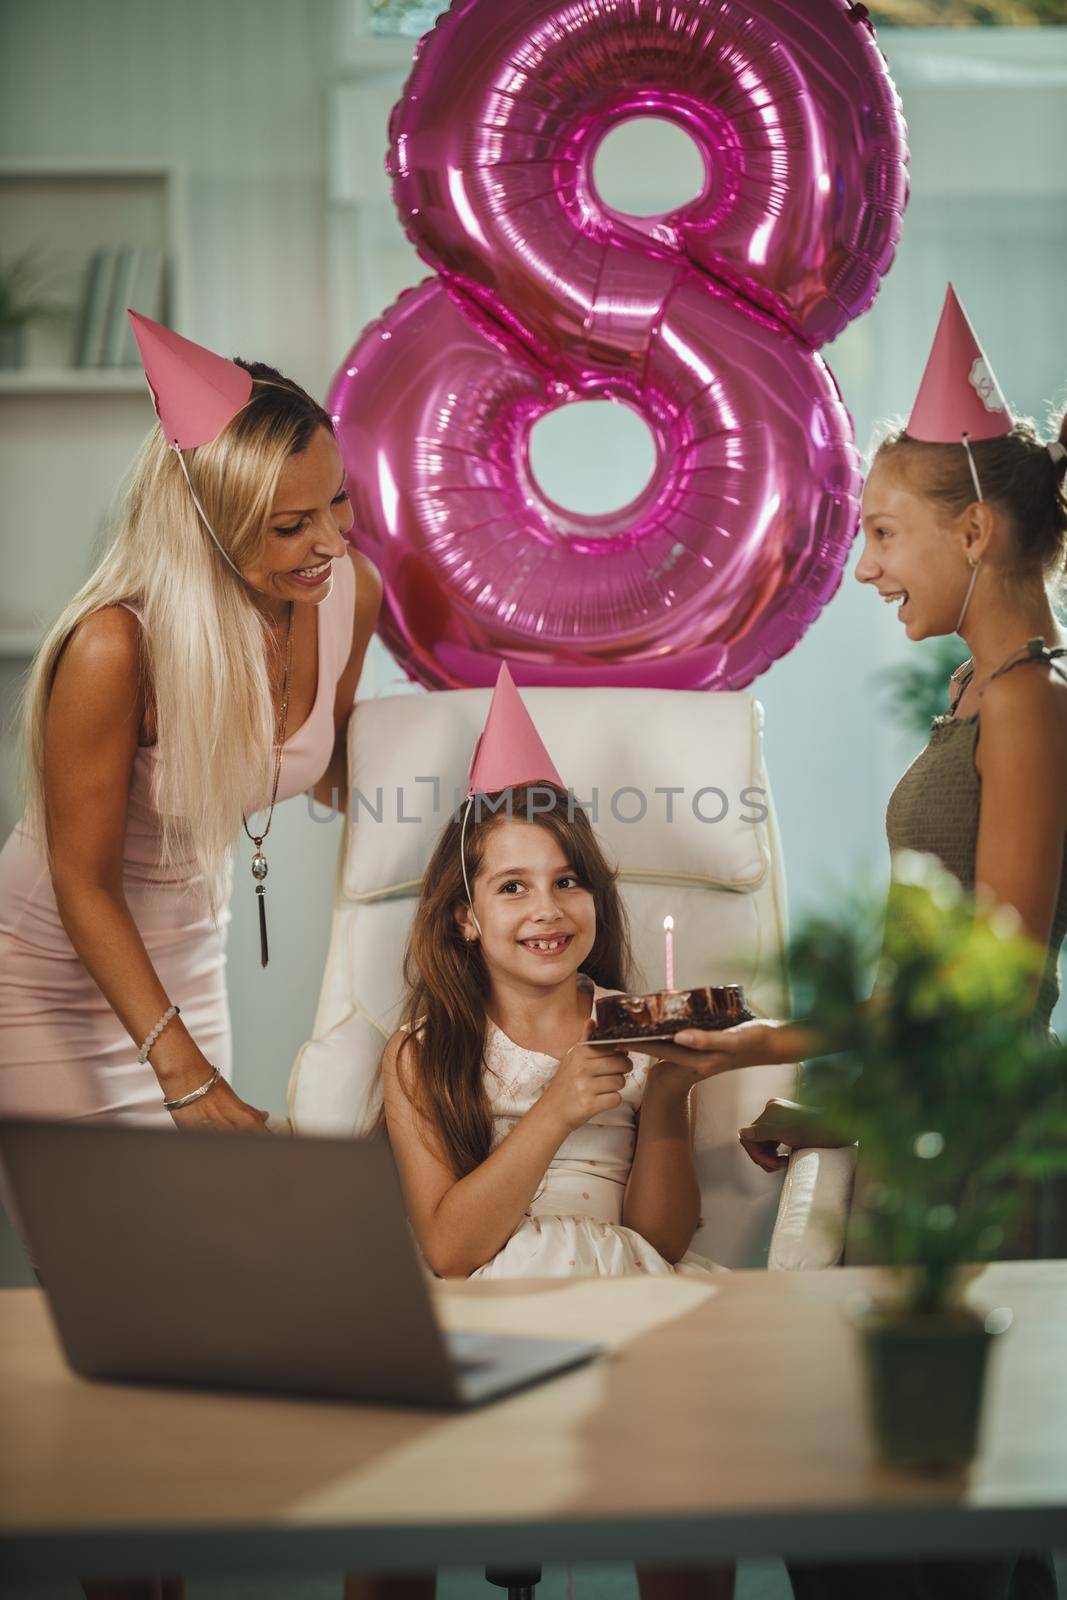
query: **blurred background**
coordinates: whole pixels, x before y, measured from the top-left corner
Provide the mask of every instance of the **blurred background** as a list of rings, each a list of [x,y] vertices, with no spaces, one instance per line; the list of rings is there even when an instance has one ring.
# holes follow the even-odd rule
[[[90,569],[119,477],[154,418],[133,343],[107,306],[134,304],[219,352],[268,360],[321,396],[362,326],[426,273],[397,222],[383,168],[387,119],[409,68],[413,41],[441,8],[399,0],[96,0],[3,0],[0,114],[0,476],[0,684],[5,709],[0,824],[5,836],[19,811],[11,717],[39,633]],[[872,310],[825,350],[865,449],[876,421],[909,411],[951,275],[1012,405],[1042,421],[1067,406],[1067,303],[1062,288],[1067,245],[1067,33],[1065,4],[1006,5],[997,26],[995,8],[904,0],[876,19],[910,127],[912,195],[898,258]],[[793,913],[819,903],[863,868],[885,878],[884,805],[899,774],[922,746],[926,700],[913,710],[893,675],[900,665],[927,667],[942,709],[945,652],[954,666],[965,654],[959,641],[909,648],[895,613],[851,580],[853,561],[837,596],[799,646],[752,686],[767,711],[767,759],[782,832]],[[310,1032],[323,964],[340,822],[313,822],[302,799],[278,812],[271,862],[273,956],[268,979],[257,963],[253,896],[235,893],[229,969],[238,1085],[255,1103],[281,1110],[294,1052]],[[547,418],[533,435],[533,465],[547,493],[578,510],[598,511],[642,487],[650,462],[651,438],[630,408],[600,402]],[[616,130],[598,157],[597,183],[617,208],[647,214],[684,202],[700,187],[699,158],[684,132],[647,117]],[[420,692],[375,639],[360,694]]]
[[[136,354],[107,311],[113,294],[215,350],[272,362],[321,397],[363,325],[426,274],[397,223],[383,169],[388,114],[405,78],[414,41],[440,8],[394,0],[4,0],[0,7],[0,413],[0,691],[3,713],[0,838],[20,812],[11,723],[21,682],[42,629],[85,576],[95,556],[116,483],[154,418]],[[1067,9],[1062,0],[976,5],[967,0],[896,0],[873,12],[910,124],[912,194],[898,259],[873,309],[825,351],[865,449],[876,421],[909,411],[951,275],[1012,406],[1044,423],[1067,406]],[[765,708],[767,758],[782,833],[792,912],[816,907],[860,872],[887,879],[884,807],[899,774],[923,745],[930,711],[945,708],[945,669],[963,658],[962,646],[908,647],[895,613],[852,581],[852,561],[840,592],[799,646],[752,687]],[[296,800],[277,814],[271,848],[271,968],[260,971],[253,898],[238,872],[229,967],[238,1088],[256,1104],[281,1111],[293,1055],[311,1030],[327,943],[340,823],[315,823]],[[558,428],[548,419],[534,443],[534,470],[556,501],[593,512],[645,480],[648,438],[627,408],[589,404]],[[696,152],[677,128],[644,120],[605,142],[596,177],[617,208],[650,214],[685,201],[700,187]],[[417,692],[377,641],[372,643],[361,695]],[[582,1575],[583,1595],[633,1593],[629,1568]],[[739,1595],[784,1595],[783,1574],[747,1567]],[[26,1281],[19,1251],[9,1237],[0,1242],[0,1283]],[[893,674],[918,662],[927,678],[906,696]],[[301,1595],[339,1593],[336,1580],[308,1580]],[[548,1570],[542,1597],[561,1591],[562,1575]],[[248,1593],[295,1593],[257,1579]]]
[[[19,812],[11,718],[40,631],[90,569],[119,477],[154,419],[136,352],[108,305],[132,303],[217,351],[271,361],[321,397],[363,325],[426,274],[397,222],[383,168],[388,113],[404,82],[414,40],[441,8],[395,0],[72,0],[4,0],[0,10],[0,414],[0,562],[0,679],[4,716],[0,827],[5,836]],[[951,275],[1012,405],[1044,422],[1067,405],[1067,165],[1067,8],[1062,0],[980,5],[896,0],[875,16],[910,128],[912,193],[898,258],[872,310],[825,351],[865,449],[876,421],[909,411]],[[765,708],[767,751],[794,912],[816,906],[862,869],[887,877],[883,811],[894,782],[924,742],[924,718],[945,705],[944,668],[964,658],[959,641],[908,647],[894,612],[852,581],[853,561],[837,596],[799,646],[752,686]],[[291,1060],[311,1029],[325,953],[340,822],[313,822],[299,799],[277,813],[271,852],[272,958],[268,976],[258,967],[254,901],[239,872],[229,946],[238,1088],[257,1104],[282,1110]],[[574,407],[537,429],[533,468],[552,497],[579,510],[602,510],[645,481],[651,441],[630,409],[605,403]],[[617,208],[649,214],[686,201],[700,186],[697,152],[674,126],[648,119],[619,128],[601,150],[596,179]],[[418,691],[375,639],[360,694]],[[916,701],[903,695],[893,673],[904,663],[929,669]]]

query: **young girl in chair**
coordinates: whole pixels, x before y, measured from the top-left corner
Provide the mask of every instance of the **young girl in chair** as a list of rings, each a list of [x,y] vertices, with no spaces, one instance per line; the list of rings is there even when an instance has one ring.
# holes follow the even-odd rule
[[[594,997],[630,987],[630,950],[626,918],[614,877],[584,812],[570,800],[504,666],[472,765],[467,805],[445,828],[427,867],[405,958],[404,1025],[390,1038],[382,1060],[384,1115],[414,1231],[428,1265],[442,1277],[581,1276],[683,1272],[704,1275],[724,1270],[687,1249],[699,1220],[700,1196],[694,1171],[692,1090],[702,1074],[640,1053],[631,1056],[587,1043]],[[733,1568],[693,1571],[637,1570],[642,1599],[726,1600],[733,1592]],[[349,1579],[348,1599],[383,1589],[383,1580]]]
[[[445,828],[428,864],[404,962],[408,993],[401,1027],[388,1043],[382,1062],[384,1114],[416,1235],[428,1264],[439,1276],[613,1275],[630,1272],[715,1271],[714,1264],[686,1253],[699,1219],[699,1193],[693,1167],[690,1093],[698,1078],[691,1069],[586,1043],[594,997],[628,988],[631,962],[626,918],[615,880],[584,812],[569,799],[504,666],[472,768],[466,806]]]

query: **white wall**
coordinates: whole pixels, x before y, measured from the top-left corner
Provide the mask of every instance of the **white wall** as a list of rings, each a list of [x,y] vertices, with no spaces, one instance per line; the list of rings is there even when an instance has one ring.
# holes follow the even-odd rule
[[[403,81],[388,52],[344,46],[349,6],[317,0],[173,0],[165,6],[134,0],[38,0],[3,6],[0,47],[8,65],[0,105],[0,155],[179,163],[187,173],[188,267],[181,331],[217,349],[269,359],[319,393],[362,324],[422,273],[383,199],[384,114]],[[865,443],[876,417],[910,407],[950,273],[981,332],[1005,391],[1019,408],[1038,412],[1067,379],[1063,270],[1067,240],[1067,29],[1030,34],[884,34],[912,126],[914,195],[900,256],[874,310],[826,352]],[[887,668],[906,654],[895,617],[847,577],[841,592],[798,648],[754,686],[767,709],[769,755],[794,909],[818,903],[828,881],[849,879],[863,863],[884,872],[883,812],[892,785],[918,742],[895,731],[879,688]],[[314,826],[297,800],[276,815],[270,878],[272,962],[261,974],[247,849],[238,849],[230,976],[239,1086],[257,1103],[280,1109],[291,1059],[310,1028],[326,944],[338,825]],[[26,412],[8,448],[39,453],[40,495],[58,495],[63,517],[34,497],[2,509],[4,549],[17,553],[19,541],[57,540],[85,555],[102,506],[84,490],[93,461],[115,471],[152,418],[146,402],[128,402],[106,445],[94,437],[91,401],[62,402],[44,427]],[[375,642],[362,693],[404,687],[403,676]],[[0,820],[5,830],[15,814],[8,745]],[[1,662],[6,697],[22,666]],[[17,559],[6,563],[5,583],[18,585]]]

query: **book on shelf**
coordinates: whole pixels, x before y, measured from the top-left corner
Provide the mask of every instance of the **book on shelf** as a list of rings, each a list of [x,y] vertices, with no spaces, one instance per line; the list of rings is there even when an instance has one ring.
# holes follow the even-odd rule
[[[78,351],[78,366],[85,368],[137,367],[140,358],[126,308],[134,309],[157,320],[162,319],[164,292],[164,253],[155,246],[122,246],[96,249],[89,258]]]
[[[126,314],[127,307],[157,320],[162,320],[164,311],[164,259],[162,250],[154,247],[142,247],[138,252],[137,264],[129,296],[121,308],[121,322],[124,335],[117,364],[127,367],[140,365],[140,355],[132,325]]]
[[[77,364],[80,368],[99,366],[105,340],[115,269],[117,262],[117,252],[107,248],[99,248],[93,251],[89,260],[79,336]]]
[[[99,364],[106,367],[120,366],[124,347],[126,329],[130,323],[125,310],[130,303],[138,267],[139,250],[135,247],[124,245],[119,247],[108,314],[106,334]]]

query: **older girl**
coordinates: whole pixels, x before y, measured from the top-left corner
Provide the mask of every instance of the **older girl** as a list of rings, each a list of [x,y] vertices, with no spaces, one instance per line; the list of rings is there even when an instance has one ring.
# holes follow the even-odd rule
[[[908,426],[885,439],[875,456],[861,502],[864,548],[855,576],[893,604],[910,640],[961,633],[971,657],[952,677],[950,712],[934,719],[929,742],[893,790],[886,817],[889,845],[932,853],[970,890],[979,889],[1017,912],[1022,931],[1046,951],[1044,969],[1032,993],[1032,1026],[1047,1030],[1059,992],[1058,960],[1067,925],[1067,641],[1052,609],[1051,582],[1063,572],[1067,547],[1067,416],[1052,441],[1043,443],[1029,422],[1014,420],[950,285],[931,357]],[[873,1599],[1051,1600],[1057,1591],[1051,1556],[1040,1554],[971,1562],[930,1562],[790,1569],[797,1600],[836,1600],[861,1593]],[[795,1060],[818,1050],[818,1038],[790,1022],[746,1024],[720,1037],[687,1030],[675,1041],[706,1069]],[[770,1171],[783,1163],[780,1148],[825,1143],[810,1113],[774,1100],[741,1137],[753,1159]],[[1049,1181],[1004,1255],[1067,1255],[1067,1208],[1062,1181]]]
[[[910,640],[961,633],[971,658],[952,675],[950,711],[934,719],[929,742],[899,782],[889,801],[886,823],[890,847],[934,854],[964,885],[1016,910],[1024,933],[1046,950],[1044,969],[1032,995],[1032,1026],[1046,1030],[1059,995],[1058,959],[1067,926],[1067,639],[1053,612],[1051,588],[1067,557],[1067,416],[1055,440],[1043,444],[1030,422],[1014,420],[950,286],[935,344],[908,427],[888,435],[876,452],[861,503],[864,548],[855,576],[893,604]],[[750,1023],[722,1036],[679,1033],[676,1043],[694,1046],[705,1065],[788,1061],[814,1052],[818,1042],[791,1023]],[[754,1159],[771,1169],[778,1164],[777,1146],[819,1143],[817,1127],[774,1101],[743,1137]],[[1028,1238],[1014,1241],[1034,1255],[1067,1254],[1067,1219],[1049,1184]]]

